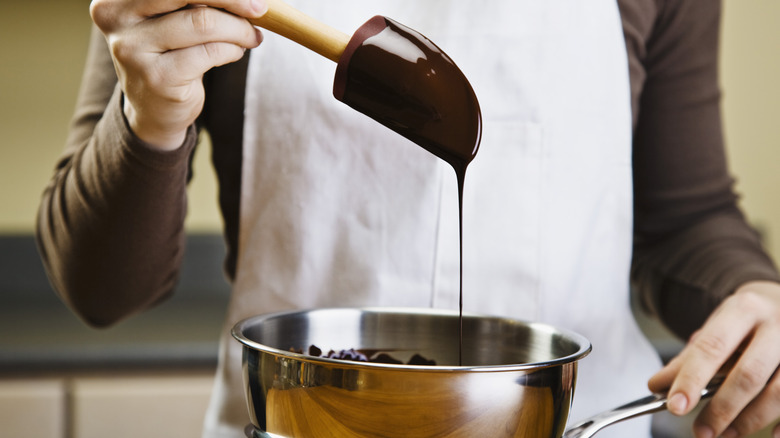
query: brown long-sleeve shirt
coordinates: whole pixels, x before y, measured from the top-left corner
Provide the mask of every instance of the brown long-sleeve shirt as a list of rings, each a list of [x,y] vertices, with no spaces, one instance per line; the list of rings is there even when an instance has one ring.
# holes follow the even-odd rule
[[[210,71],[204,79],[207,95],[204,111],[180,148],[167,153],[154,150],[131,133],[122,112],[122,96],[105,41],[96,30],[92,37],[85,73],[67,145],[41,201],[38,223],[39,246],[52,283],[61,296],[88,322],[102,326],[157,303],[174,289],[183,250],[187,183],[191,175],[190,160],[201,128],[209,132],[213,145],[213,161],[219,183],[219,203],[223,215],[227,245],[226,274],[232,279],[236,268],[241,182],[243,108],[247,59]],[[698,327],[720,301],[742,283],[752,280],[780,280],[780,276],[739,210],[726,164],[721,127],[717,68],[720,4],[711,0],[620,0],[630,76],[635,139],[633,149],[635,228],[632,280],[646,303],[680,336],[686,337]]]

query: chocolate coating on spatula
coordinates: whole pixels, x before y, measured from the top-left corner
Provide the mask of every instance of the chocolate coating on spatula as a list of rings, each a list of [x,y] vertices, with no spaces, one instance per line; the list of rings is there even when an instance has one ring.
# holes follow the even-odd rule
[[[458,170],[465,168],[477,152],[481,136],[481,113],[475,93],[465,76],[447,55],[423,35],[386,17],[375,16],[355,32],[338,64],[334,84],[334,96],[351,107],[395,131],[449,163]]]
[[[358,29],[349,42],[338,63],[334,85],[334,97],[395,131],[447,162],[454,168],[458,183],[460,258],[460,327],[459,365],[463,363],[463,297],[462,278],[463,190],[466,168],[476,155],[481,138],[481,113],[476,96],[469,82],[450,58],[432,42],[416,31],[385,17],[375,16]]]

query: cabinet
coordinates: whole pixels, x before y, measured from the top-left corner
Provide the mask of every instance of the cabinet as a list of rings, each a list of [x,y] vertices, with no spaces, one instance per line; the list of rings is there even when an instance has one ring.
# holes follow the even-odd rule
[[[133,375],[73,376],[59,378],[15,379],[0,380],[0,438],[38,437],[43,438],[138,438],[200,437],[204,418],[213,384],[213,374],[207,373],[178,375],[173,373]]]
[[[65,438],[66,420],[65,385],[64,381],[57,379],[14,379],[12,380],[0,380],[0,437],[5,438],[28,437],[51,438]]]
[[[212,376],[133,376],[120,378],[100,377],[74,379],[71,388],[72,411],[71,424],[74,438],[111,438],[201,437],[202,425],[212,387]]]
[[[139,438],[200,438],[203,420],[212,389],[213,372],[149,374],[85,375],[54,378],[0,378],[0,438]],[[687,436],[693,417],[680,419],[661,412],[656,419],[663,427],[657,429],[657,438]],[[772,436],[769,428],[750,438],[768,438]]]

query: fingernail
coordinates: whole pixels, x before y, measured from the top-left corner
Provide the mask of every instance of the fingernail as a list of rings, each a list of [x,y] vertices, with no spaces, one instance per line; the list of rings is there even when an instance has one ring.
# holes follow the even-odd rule
[[[694,427],[694,431],[696,438],[713,438],[714,436],[714,432],[710,427],[702,425],[697,425],[695,426]]]
[[[265,1],[261,0],[251,0],[251,6],[254,11],[259,15],[261,15],[267,12],[267,5]]]
[[[734,427],[730,427],[725,430],[721,436],[723,438],[735,438],[739,437],[739,433],[737,431]]]
[[[672,413],[676,415],[683,415],[687,407],[687,399],[684,394],[680,393],[676,393],[668,400],[667,405],[668,410]]]

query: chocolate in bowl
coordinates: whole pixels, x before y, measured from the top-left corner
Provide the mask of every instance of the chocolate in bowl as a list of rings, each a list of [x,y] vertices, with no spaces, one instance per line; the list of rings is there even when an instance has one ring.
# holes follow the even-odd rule
[[[373,349],[359,349],[351,348],[336,350],[331,350],[326,354],[318,346],[311,344],[307,350],[307,355],[315,357],[322,357],[361,362],[392,364],[423,365],[436,365],[435,361],[426,358],[419,354],[414,354],[406,363],[392,356],[391,352]],[[290,351],[303,354],[303,349],[296,350],[292,348]]]
[[[496,317],[463,315],[464,339],[463,365],[459,365],[459,312],[428,309],[342,308],[299,311],[256,316],[234,325],[233,335],[243,346],[243,367],[249,414],[254,427],[270,436],[292,437],[401,436],[501,437],[506,436],[543,437],[560,436],[567,420],[577,373],[577,362],[590,351],[590,343],[580,335],[550,326]],[[416,353],[436,361],[437,365],[412,365],[359,362],[312,356],[288,351],[313,344],[326,351],[351,346],[357,349],[392,351],[393,355],[404,361]]]

